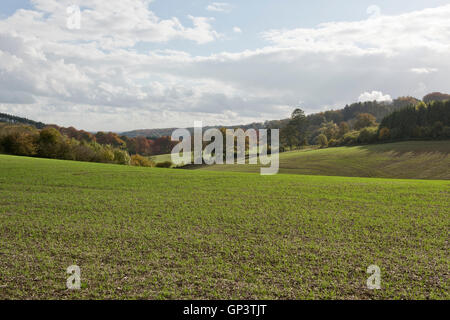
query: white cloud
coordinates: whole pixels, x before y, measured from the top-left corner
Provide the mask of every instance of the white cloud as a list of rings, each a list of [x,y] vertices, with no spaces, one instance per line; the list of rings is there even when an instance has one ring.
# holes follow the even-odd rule
[[[213,2],[207,6],[206,9],[206,10],[214,12],[221,12],[228,13],[232,11],[233,7],[231,4],[223,2]]]
[[[116,0],[62,0],[58,1],[52,0],[33,0],[32,2],[38,10],[20,10],[2,23],[6,26],[13,29],[20,34],[47,36],[51,35],[53,41],[96,41],[102,48],[131,47],[138,42],[165,42],[176,39],[187,39],[201,44],[213,41],[220,36],[211,26],[212,18],[188,16],[194,25],[190,27],[182,25],[178,18],[160,19],[148,8],[152,0],[130,0],[126,1]],[[68,30],[67,25],[68,15],[66,9],[74,4],[79,6],[82,10],[81,15],[81,30]]]
[[[410,71],[417,74],[426,74],[433,73],[438,71],[438,69],[434,68],[428,68],[422,67],[424,68],[411,68]]]
[[[358,99],[359,102],[373,101],[384,102],[388,102],[392,101],[392,100],[391,96],[387,94],[385,96],[382,92],[378,91],[373,91],[371,92],[365,92],[360,95]]]
[[[450,12],[450,5],[422,10],[395,16],[381,16],[376,19],[348,22],[330,22],[321,24],[316,28],[301,28],[289,30],[272,30],[262,33],[263,38],[277,46],[286,47],[293,47],[304,46],[314,50],[357,50],[356,54],[376,52],[382,52],[388,54],[396,54],[399,50],[409,48],[427,48],[447,52],[450,46],[450,20],[447,16]]]
[[[241,28],[237,27],[233,27],[233,32],[238,33],[242,33],[242,32]]]
[[[0,21],[0,110],[42,121],[74,126],[89,130],[126,130],[135,128],[192,126],[193,120],[203,120],[204,124],[233,124],[287,117],[300,100],[306,112],[316,112],[328,106],[342,106],[353,101],[363,92],[361,99],[377,100],[406,95],[423,96],[428,91],[447,91],[450,77],[450,5],[394,16],[381,16],[376,19],[350,22],[330,22],[316,27],[287,30],[270,30],[262,34],[268,45],[254,50],[198,56],[181,51],[166,50],[138,51],[134,46],[140,42],[165,42],[180,39],[190,40],[200,44],[213,41],[221,36],[213,28],[211,18],[191,17],[192,26],[183,25],[177,18],[161,19],[150,10],[150,1],[141,0],[119,1],[81,0],[77,2],[82,8],[81,30],[67,30],[66,25],[66,6],[70,1],[32,0],[36,7],[32,10],[20,10],[10,17]],[[380,93],[369,91],[376,88]]]

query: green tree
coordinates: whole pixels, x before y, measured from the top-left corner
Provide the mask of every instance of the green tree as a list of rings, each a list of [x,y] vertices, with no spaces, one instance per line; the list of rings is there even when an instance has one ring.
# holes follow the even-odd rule
[[[306,138],[306,134],[308,125],[307,119],[303,110],[297,107],[292,113],[288,123],[281,131],[280,136],[281,134],[281,144],[285,146],[289,146],[291,150],[296,146],[302,145]]]
[[[62,136],[60,132],[56,129],[51,127],[41,130],[39,140],[39,150],[38,152],[39,156],[47,158],[58,158],[60,144],[62,141]]]
[[[344,135],[350,131],[350,128],[347,122],[341,122],[339,125],[339,129],[338,133],[339,137],[343,137]]]
[[[354,127],[356,130],[360,130],[367,127],[376,126],[376,119],[372,114],[366,113],[362,113],[357,115],[357,120],[354,126]]]
[[[321,148],[324,148],[328,146],[328,141],[327,137],[323,134],[321,134],[317,137],[317,141]]]

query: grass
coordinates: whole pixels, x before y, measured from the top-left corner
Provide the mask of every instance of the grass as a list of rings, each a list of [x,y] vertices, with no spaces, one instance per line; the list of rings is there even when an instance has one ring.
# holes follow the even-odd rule
[[[147,168],[17,157],[0,155],[0,299],[318,299],[449,299],[449,247],[450,181],[399,180],[290,175],[262,176],[255,174]],[[82,289],[77,291],[66,290],[66,268],[74,264],[81,267]],[[367,267],[373,263],[381,267],[381,290],[366,289]]]
[[[410,179],[450,179],[450,141],[410,141],[406,142],[361,146],[330,148],[317,150],[312,149],[300,151],[293,151],[280,154],[280,173],[336,176],[359,177],[395,178]],[[201,170],[245,172],[259,172],[259,165],[215,165],[202,167]]]
[[[166,162],[172,162],[172,158],[171,154],[165,154],[161,155],[157,155],[148,157],[157,164],[159,163]],[[192,162],[194,159],[194,157],[193,152],[191,156]],[[177,167],[177,165],[173,164],[172,163],[172,167]]]
[[[171,156],[171,154],[165,154],[161,155],[157,155],[149,157],[152,160],[156,163],[160,163],[168,161],[172,161]]]

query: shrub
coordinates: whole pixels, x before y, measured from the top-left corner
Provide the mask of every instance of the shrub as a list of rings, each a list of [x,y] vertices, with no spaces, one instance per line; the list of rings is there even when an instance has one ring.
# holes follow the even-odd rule
[[[108,146],[102,146],[102,147],[99,151],[100,161],[102,162],[111,163],[115,162],[115,150],[113,150],[111,146],[107,145]]]
[[[164,161],[166,162],[161,162],[156,164],[156,167],[161,168],[168,168],[172,167],[172,162],[170,161]]]
[[[343,144],[346,145],[352,145],[357,144],[359,135],[359,132],[357,131],[351,131],[344,135],[343,140]]]
[[[332,139],[328,142],[328,146],[330,147],[334,147],[338,146],[338,141],[336,139]]]
[[[127,151],[118,149],[114,149],[114,162],[118,164],[125,165],[130,165],[131,159],[129,154]]]
[[[376,127],[372,127],[370,128],[366,128],[362,129],[358,137],[358,142],[361,143],[372,143],[376,141],[377,139],[377,129]]]
[[[72,139],[69,139],[65,138],[59,145],[57,156],[58,159],[71,160],[76,160],[76,157],[74,152],[74,148],[77,144],[76,140]]]
[[[94,150],[89,146],[89,144],[84,141],[82,141],[79,145],[75,146],[73,151],[75,156],[75,160],[80,161],[89,162],[93,162],[96,156],[96,154]]]
[[[147,158],[139,155],[135,155],[131,156],[131,164],[132,166],[147,167],[154,167],[155,165],[155,163]]]

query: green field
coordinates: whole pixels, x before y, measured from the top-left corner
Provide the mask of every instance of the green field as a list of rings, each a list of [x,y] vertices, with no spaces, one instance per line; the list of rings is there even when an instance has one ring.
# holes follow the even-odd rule
[[[408,179],[450,179],[450,141],[411,141],[407,142],[360,146],[319,149],[311,149],[280,153],[280,173],[357,177],[395,178]],[[259,172],[259,166],[253,165],[213,165],[199,168],[203,170],[245,172]]]
[[[450,181],[398,180],[291,175],[262,176],[255,174],[148,168],[28,158],[0,155],[0,299],[85,299],[89,298],[192,299],[313,299],[449,298],[449,247]],[[74,264],[81,267],[82,288],[79,292],[66,290],[66,268]],[[373,263],[381,267],[381,290],[366,289],[367,267]]]
[[[157,163],[168,162],[172,162],[172,158],[171,154],[165,154],[161,155],[157,155],[149,157],[149,158],[157,164]],[[193,153],[192,152],[191,158],[192,160],[190,161],[194,161]],[[172,167],[177,167],[177,165],[172,164]]]
[[[149,157],[152,160],[156,163],[160,163],[168,161],[172,161],[171,156],[171,154],[165,154],[161,155],[157,155]]]

